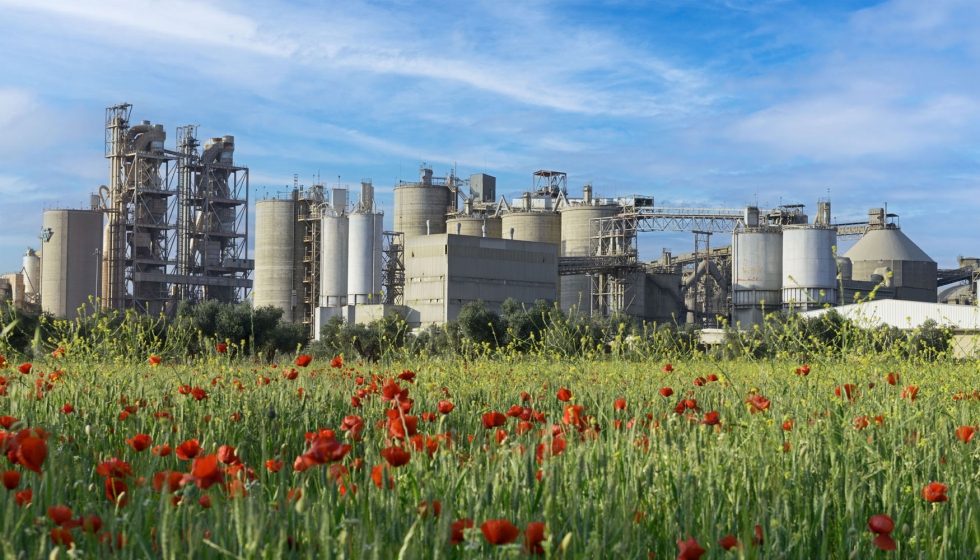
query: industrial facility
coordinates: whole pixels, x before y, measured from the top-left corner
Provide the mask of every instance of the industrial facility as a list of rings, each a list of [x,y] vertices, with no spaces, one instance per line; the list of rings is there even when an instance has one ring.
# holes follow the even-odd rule
[[[163,125],[147,121],[131,124],[131,104],[106,108],[105,149],[110,176],[85,209],[44,210],[38,249],[28,248],[19,271],[0,276],[0,296],[19,307],[74,319],[82,308],[172,315],[179,301],[243,302],[280,308],[285,321],[304,324],[314,338],[332,317],[359,324],[397,313],[415,328],[453,321],[468,302],[481,301],[497,312],[508,297],[528,306],[541,299],[568,311],[600,315],[625,314],[650,323],[695,324],[708,329],[726,323],[749,329],[774,311],[802,311],[849,304],[869,298],[976,305],[980,258],[961,258],[959,268],[943,270],[900,229],[899,218],[884,207],[871,209],[865,222],[833,223],[829,198],[818,200],[812,221],[803,204],[717,208],[657,205],[652,194],[599,198],[589,183],[573,194],[564,171],[534,171],[528,188],[515,197],[498,196],[497,178],[482,172],[462,179],[454,169],[439,178],[423,163],[417,181],[399,181],[393,188],[392,230],[386,231],[371,179],[362,179],[357,190],[318,182],[307,188],[294,176],[292,189],[255,202],[254,261],[248,258],[249,169],[235,162],[235,138],[228,135],[199,140],[196,125],[177,127],[172,150]],[[694,251],[678,254],[664,248],[656,260],[640,260],[641,234],[666,231],[691,233]],[[842,240],[857,240],[843,255],[836,250]]]

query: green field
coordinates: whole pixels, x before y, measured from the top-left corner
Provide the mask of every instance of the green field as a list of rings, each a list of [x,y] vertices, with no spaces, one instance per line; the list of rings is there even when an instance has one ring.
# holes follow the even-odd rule
[[[26,375],[13,362],[1,370],[6,451],[32,437],[45,441],[47,452],[36,473],[26,468],[39,458],[36,441],[2,468],[22,474],[15,488],[6,491],[0,545],[5,558],[63,557],[178,558],[455,558],[518,557],[531,552],[559,558],[675,558],[679,541],[694,537],[707,558],[865,558],[895,555],[907,558],[976,558],[980,541],[980,484],[977,480],[979,436],[963,444],[955,430],[977,424],[976,363],[879,361],[874,357],[821,361],[803,376],[798,362],[699,358],[675,363],[668,373],[663,361],[556,361],[533,357],[364,364],[317,359],[307,366],[261,364],[216,353],[188,364],[75,359],[70,355],[37,361]],[[867,522],[881,513],[894,519],[895,552],[879,551]],[[922,489],[934,481],[948,486],[947,502],[927,502]],[[189,439],[199,441],[198,460],[177,458],[178,447]],[[97,534],[74,524],[93,514],[102,520]],[[473,528],[456,532],[462,542],[453,544],[454,522],[471,519]],[[718,542],[729,534],[742,543],[726,552]],[[446,415],[439,412],[440,400],[455,405]],[[165,457],[153,448],[166,445],[175,451]],[[397,376],[415,372],[413,383]],[[67,505],[72,514],[50,509]],[[360,390],[360,408],[351,403]]]

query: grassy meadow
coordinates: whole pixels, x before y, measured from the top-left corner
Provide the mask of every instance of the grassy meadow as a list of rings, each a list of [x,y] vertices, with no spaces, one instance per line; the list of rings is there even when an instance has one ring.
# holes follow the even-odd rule
[[[276,364],[236,358],[217,349],[192,361],[75,357],[70,350],[32,362],[8,361],[0,370],[6,500],[0,512],[0,550],[5,558],[512,558],[534,555],[551,558],[976,558],[980,549],[980,483],[978,479],[978,372],[976,362],[902,361],[870,355],[804,363],[783,359],[716,359],[702,356],[684,360],[554,359],[538,356],[467,360],[388,360],[372,364],[292,356]]]

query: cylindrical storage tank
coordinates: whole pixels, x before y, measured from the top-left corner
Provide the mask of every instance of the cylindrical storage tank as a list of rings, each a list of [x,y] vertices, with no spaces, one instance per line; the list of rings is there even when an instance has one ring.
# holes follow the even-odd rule
[[[394,231],[403,233],[407,236],[418,236],[427,234],[427,220],[431,226],[430,234],[436,234],[446,233],[446,212],[454,208],[451,191],[446,186],[428,185],[404,185],[394,188]]]
[[[482,237],[484,224],[486,224],[486,237],[493,238],[501,238],[502,234],[502,222],[501,218],[489,217],[485,218],[481,217],[458,217],[447,220],[447,232],[451,234],[457,234],[457,226],[459,230],[458,234],[462,235]]]
[[[741,328],[745,329],[762,323],[766,314],[780,309],[783,283],[783,237],[780,231],[750,229],[737,232],[733,235],[732,252],[732,290],[733,322]]]
[[[382,215],[373,213],[356,213],[349,216],[349,241],[347,299],[347,304],[380,304],[381,281]]]
[[[294,247],[295,239],[296,201],[287,199],[258,200],[255,212],[256,227],[255,244],[255,259],[252,295],[253,305],[257,308],[268,306],[273,306],[283,310],[283,321],[294,322],[294,305],[293,294],[295,262]]]
[[[561,256],[582,257],[591,255],[592,219],[615,216],[619,211],[618,205],[604,205],[582,204],[564,208],[561,213]],[[588,274],[560,276],[559,302],[561,309],[568,310],[574,307],[581,311],[590,312],[592,308],[592,278]]]
[[[23,258],[23,271],[25,295],[28,300],[33,301],[39,296],[40,290],[40,258],[32,248],[28,248],[26,253]]]
[[[44,210],[42,221],[42,229],[45,237],[41,252],[41,267],[44,272],[40,284],[42,310],[53,315],[73,319],[78,318],[78,309],[84,305],[87,314],[96,311],[88,298],[98,298],[100,294],[102,241],[103,237],[103,216],[101,212],[86,210]]]
[[[552,212],[511,212],[502,217],[502,238],[511,240],[511,232],[513,228],[513,240],[553,243],[560,246],[561,242],[562,219],[560,214]]]
[[[833,248],[837,245],[836,230],[827,228],[809,227],[807,228],[786,228],[783,232],[783,264],[782,307],[802,310],[820,308],[827,304],[836,305],[838,301],[837,264]]]
[[[851,280],[853,275],[853,264],[850,258],[845,256],[843,257],[838,257],[837,262],[839,270],[838,275],[840,279],[847,280]]]
[[[320,307],[341,307],[347,305],[348,285],[348,258],[349,236],[349,221],[347,215],[327,215],[322,218],[322,246],[320,266]]]

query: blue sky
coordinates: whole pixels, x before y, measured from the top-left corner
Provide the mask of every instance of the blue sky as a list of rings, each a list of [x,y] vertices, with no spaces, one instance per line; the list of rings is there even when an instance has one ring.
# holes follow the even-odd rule
[[[566,171],[572,192],[591,181],[600,195],[653,194],[659,202],[722,206],[800,202],[814,212],[816,199],[830,194],[838,221],[861,219],[869,208],[887,202],[909,236],[944,267],[954,267],[957,254],[980,255],[980,17],[980,1],[791,1],[709,0],[521,2],[258,2],[0,0],[0,271],[15,270],[27,245],[36,247],[42,208],[81,206],[91,191],[108,180],[108,162],[103,157],[104,107],[122,102],[134,104],[133,119],[165,124],[170,148],[178,125],[199,124],[201,137],[236,135],[236,161],[249,167],[257,198],[291,185],[294,172],[307,186],[318,172],[324,180],[355,184],[363,177],[372,177],[390,226],[394,182],[413,179],[422,160],[442,176],[456,164],[461,175],[485,171],[498,177],[498,192],[516,195],[531,184],[531,172],[541,168]],[[648,257],[666,246],[679,253],[693,248],[692,235],[652,234],[641,240]]]

